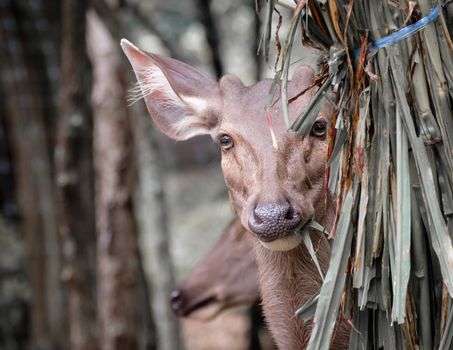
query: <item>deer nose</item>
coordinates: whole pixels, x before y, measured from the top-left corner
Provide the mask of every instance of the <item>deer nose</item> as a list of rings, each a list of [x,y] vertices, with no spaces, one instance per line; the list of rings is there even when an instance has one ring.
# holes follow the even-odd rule
[[[284,237],[293,232],[300,223],[302,219],[302,215],[288,202],[282,203],[272,203],[264,205],[258,205],[253,211],[248,220],[249,227],[254,233],[258,235],[259,239],[265,242],[270,242],[276,240],[277,238]]]
[[[180,290],[176,289],[171,292],[170,299],[171,306],[174,313],[178,316],[182,316],[184,308],[184,304],[185,304],[182,292]]]

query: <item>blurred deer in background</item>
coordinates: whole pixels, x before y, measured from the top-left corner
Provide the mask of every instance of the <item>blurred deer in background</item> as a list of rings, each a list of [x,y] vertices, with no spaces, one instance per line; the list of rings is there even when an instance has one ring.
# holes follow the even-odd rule
[[[263,322],[262,310],[259,304],[261,299],[258,282],[258,271],[253,246],[252,238],[241,225],[240,221],[236,217],[226,228],[209,252],[189,273],[178,287],[172,292],[171,303],[174,313],[178,316],[205,322],[212,320],[228,309],[239,306],[249,306],[250,331],[249,333],[250,349],[273,349],[274,345]]]
[[[188,65],[173,59],[143,52],[124,39],[122,46],[133,67],[139,83],[139,87],[151,116],[163,133],[176,140],[184,140],[202,134],[209,134],[222,150],[222,169],[232,204],[244,228],[252,234],[259,275],[259,283],[266,320],[279,349],[306,349],[313,325],[294,316],[294,312],[319,290],[322,281],[316,267],[302,241],[300,231],[311,218],[324,224],[328,229],[333,225],[334,213],[333,200],[325,193],[324,178],[328,145],[326,137],[332,112],[331,106],[327,103],[321,110],[309,136],[302,138],[299,134],[286,131],[279,96],[269,111],[264,112],[272,81],[265,80],[249,87],[244,86],[238,78],[232,75],[225,75],[218,83]],[[302,66],[294,74],[292,81],[288,83],[288,96],[290,96],[289,114],[291,122],[303,111],[316,91],[314,84],[314,71]],[[312,241],[315,242],[318,260],[324,273],[329,262],[330,248],[326,238],[318,232],[309,230]],[[331,345],[333,349],[348,349],[349,326],[345,320],[339,320]],[[266,122],[266,112],[273,124]]]
[[[204,321],[211,320],[225,309],[241,305],[251,305],[259,300],[260,296],[258,281],[258,272],[251,239],[237,218],[227,227],[211,250],[193,269],[176,290],[172,291],[171,300],[172,308],[178,316],[193,318]]]

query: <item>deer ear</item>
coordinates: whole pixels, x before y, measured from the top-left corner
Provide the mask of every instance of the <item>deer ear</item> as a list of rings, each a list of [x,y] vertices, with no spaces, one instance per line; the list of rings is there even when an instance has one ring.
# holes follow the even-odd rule
[[[123,38],[121,45],[133,68],[138,81],[138,92],[144,99],[151,116],[159,128],[168,136],[177,140],[185,140],[194,136],[205,134],[211,134],[219,122],[222,102],[218,83],[190,66],[174,59],[144,52]]]

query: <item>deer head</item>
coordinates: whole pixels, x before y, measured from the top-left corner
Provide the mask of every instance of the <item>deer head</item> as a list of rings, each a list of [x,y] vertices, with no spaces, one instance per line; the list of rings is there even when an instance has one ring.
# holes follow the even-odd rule
[[[172,307],[177,316],[189,317],[204,321],[212,319],[225,309],[240,305],[250,305],[259,300],[258,271],[250,237],[246,233],[239,220],[235,219],[225,230],[208,254],[200,261],[172,294],[171,299]]]
[[[272,124],[272,133],[265,114],[265,107],[272,82],[266,79],[252,86],[246,86],[234,75],[226,75],[218,83],[188,65],[173,59],[145,52],[123,39],[121,44],[132,65],[138,80],[138,85],[151,116],[162,132],[176,140],[184,140],[197,135],[208,134],[219,145],[222,155],[221,165],[231,202],[243,226],[256,235],[261,244],[271,250],[283,251],[295,248],[302,241],[298,230],[311,218],[322,221],[324,212],[324,177],[327,149],[326,137],[331,111],[328,104],[323,107],[308,136],[303,138],[299,134],[285,130],[280,98],[278,96],[269,111]],[[314,73],[310,68],[302,67],[297,70],[288,85],[288,97],[295,97],[288,107],[291,122],[301,113],[315,93],[316,88],[309,88],[313,85]]]

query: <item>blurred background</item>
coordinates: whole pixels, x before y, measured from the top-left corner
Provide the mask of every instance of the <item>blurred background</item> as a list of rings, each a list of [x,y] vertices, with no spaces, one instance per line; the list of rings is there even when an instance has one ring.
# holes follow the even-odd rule
[[[169,306],[169,294],[212,245],[233,216],[219,166],[219,153],[209,138],[199,138],[179,144],[155,131],[141,100],[131,106],[128,101],[129,91],[135,80],[128,62],[120,50],[119,42],[124,36],[146,51],[172,56],[198,68],[214,78],[232,72],[249,85],[263,77],[273,77],[273,65],[264,64],[257,52],[261,28],[258,14],[267,6],[263,0],[70,0],[56,1],[34,0],[0,0],[0,349],[250,349],[251,312],[245,307],[226,312],[209,323],[176,319]]]

